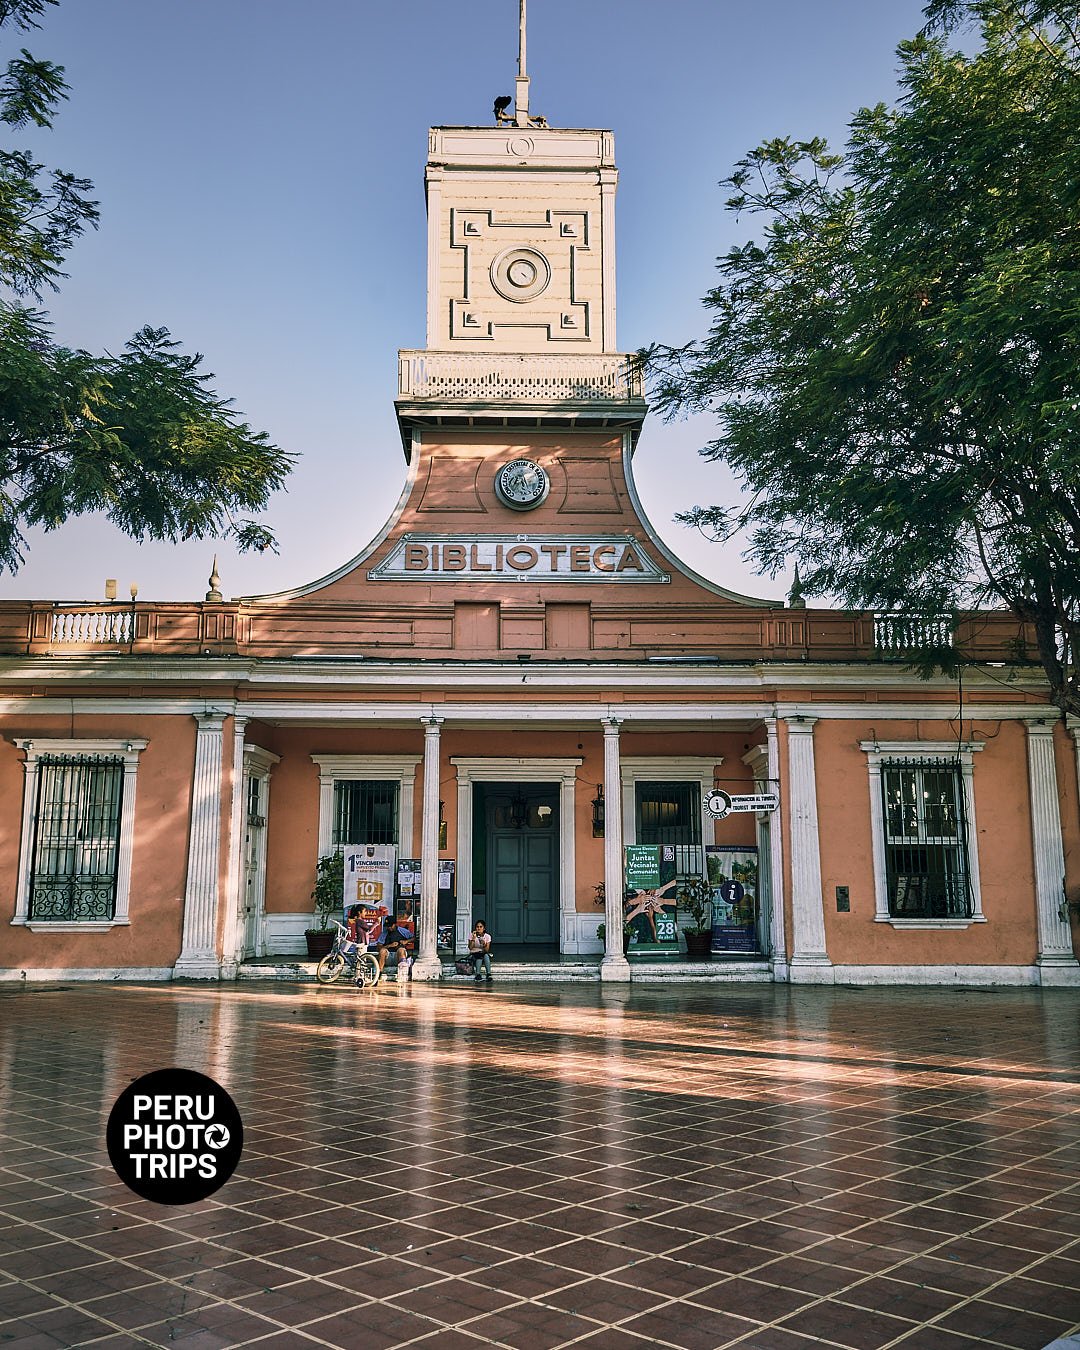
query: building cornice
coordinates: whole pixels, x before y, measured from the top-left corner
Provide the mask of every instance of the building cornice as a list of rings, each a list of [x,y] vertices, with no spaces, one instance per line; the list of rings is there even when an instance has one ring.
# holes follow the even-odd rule
[[[916,680],[908,668],[895,664],[868,663],[744,662],[722,664],[701,660],[650,662],[436,661],[318,658],[191,658],[86,655],[0,658],[0,684],[50,687],[50,694],[34,695],[33,702],[69,702],[87,695],[59,696],[58,685],[138,686],[141,690],[177,685],[176,698],[193,699],[184,687],[221,686],[214,699],[276,688],[383,690],[410,684],[423,689],[471,689],[511,692],[576,689],[750,691],[763,691],[783,698],[822,691],[831,695],[814,702],[815,715],[828,716],[839,692],[842,703],[856,689],[878,694],[906,691],[906,706],[916,710],[956,695],[956,682],[943,676]],[[1058,717],[1057,711],[1046,702],[1047,688],[1031,668],[1016,673],[1013,682],[984,674],[977,666],[965,667],[964,712],[987,716],[987,706],[1026,707],[1028,716]],[[927,703],[910,697],[914,688],[926,695]],[[993,705],[971,700],[994,694]],[[1013,697],[1006,701],[998,692],[1007,685]],[[200,708],[208,701],[205,694],[194,701]]]

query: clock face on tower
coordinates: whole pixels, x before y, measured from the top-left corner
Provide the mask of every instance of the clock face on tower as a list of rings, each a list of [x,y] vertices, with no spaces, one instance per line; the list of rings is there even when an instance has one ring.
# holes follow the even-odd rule
[[[550,486],[549,477],[543,468],[528,459],[517,459],[503,466],[497,473],[494,486],[496,495],[503,504],[515,510],[528,510],[538,505],[547,497]]]

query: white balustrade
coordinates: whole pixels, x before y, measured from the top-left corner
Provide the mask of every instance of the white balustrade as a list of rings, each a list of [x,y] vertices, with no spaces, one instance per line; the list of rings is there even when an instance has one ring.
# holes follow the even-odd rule
[[[916,651],[931,647],[938,648],[951,646],[953,641],[953,622],[949,616],[905,616],[880,613],[874,615],[874,638],[876,651],[883,654],[908,655]]]
[[[512,355],[480,352],[454,353],[403,350],[399,352],[399,397],[434,401],[548,404],[564,402],[623,402],[642,398],[641,370],[629,355]]]
[[[133,611],[128,608],[108,608],[104,609],[57,610],[52,613],[51,639],[52,645],[118,645],[131,643],[133,636]]]

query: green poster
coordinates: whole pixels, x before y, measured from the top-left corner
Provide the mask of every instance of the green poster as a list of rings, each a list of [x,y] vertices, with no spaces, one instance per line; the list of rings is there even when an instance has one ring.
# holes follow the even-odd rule
[[[677,891],[675,846],[671,845],[632,845],[625,848],[625,877],[624,910],[625,921],[629,928],[628,955],[679,956],[676,920]]]

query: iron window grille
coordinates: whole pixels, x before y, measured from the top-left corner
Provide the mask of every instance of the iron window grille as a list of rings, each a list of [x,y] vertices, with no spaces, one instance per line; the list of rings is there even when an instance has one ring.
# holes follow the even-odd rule
[[[391,780],[339,780],[334,783],[334,824],[332,842],[335,848],[348,844],[396,845],[398,841],[399,783]]]
[[[40,760],[34,818],[34,834],[27,917],[41,921],[103,921],[115,918],[124,773],[123,759],[116,757],[43,756]]]
[[[676,873],[677,877],[702,876],[704,869],[700,793],[700,786],[696,782],[638,782],[635,786],[638,844],[674,844],[676,853]]]
[[[247,779],[247,823],[249,828],[261,828],[267,823],[263,810],[263,792],[264,780],[254,775],[249,775]]]
[[[972,918],[974,908],[968,861],[968,829],[963,778],[955,759],[922,759],[914,760],[885,760],[881,765],[887,897],[890,917],[914,919]]]

